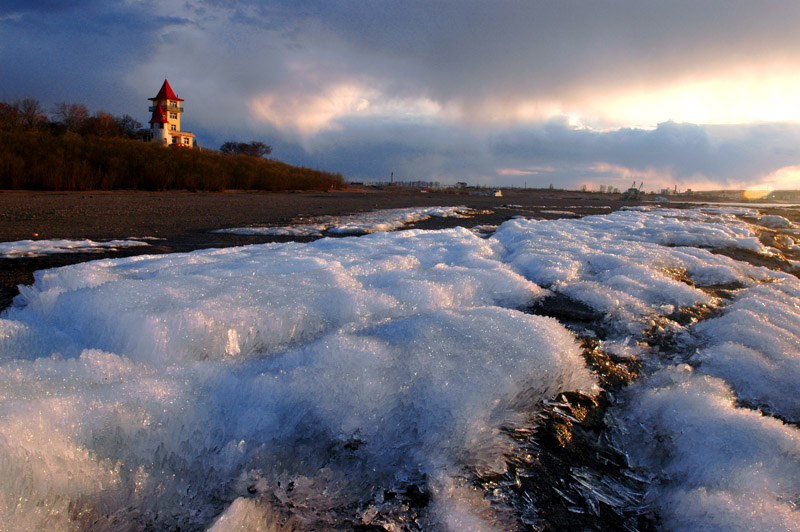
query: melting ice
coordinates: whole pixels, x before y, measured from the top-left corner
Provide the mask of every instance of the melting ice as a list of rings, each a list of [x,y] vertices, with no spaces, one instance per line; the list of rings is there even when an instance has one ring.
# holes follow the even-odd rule
[[[245,235],[307,236],[321,236],[326,233],[333,235],[346,235],[393,231],[415,222],[426,220],[432,217],[454,217],[463,218],[468,216],[473,210],[463,206],[454,207],[422,207],[379,210],[344,216],[326,216],[313,219],[310,223],[302,223],[289,226],[259,227],[249,227],[222,229],[215,232]]]
[[[634,210],[570,220],[506,222],[487,240],[464,229],[378,233],[366,236],[99,261],[39,272],[0,319],[0,518],[10,529],[234,529],[297,530],[369,525],[390,529],[490,530],[518,528],[515,516],[476,488],[475,475],[501,474],[517,448],[506,430],[522,425],[537,406],[566,391],[598,392],[597,380],[587,368],[572,330],[555,320],[520,311],[556,293],[586,305],[601,316],[594,325],[605,349],[644,360],[646,374],[621,395],[611,413],[616,440],[638,472],[654,480],[645,497],[667,530],[797,529],[800,486],[799,380],[800,370],[800,283],[794,276],[736,260],[714,251],[735,249],[767,257],[775,254],[758,240],[756,228],[724,209],[715,210]],[[680,319],[685,310],[711,309],[690,320]]]
[[[115,240],[104,242],[97,242],[89,240],[25,240],[12,242],[0,242],[0,258],[15,258],[39,256],[48,254],[67,253],[102,251],[111,248],[147,246],[147,243],[134,240]]]

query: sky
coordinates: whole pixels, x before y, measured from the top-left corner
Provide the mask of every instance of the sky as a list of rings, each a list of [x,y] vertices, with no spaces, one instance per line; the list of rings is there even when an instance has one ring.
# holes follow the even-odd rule
[[[434,181],[483,185],[598,189],[601,185],[625,189],[635,180],[648,189],[800,189],[800,3],[795,0],[643,0],[409,1],[353,0],[247,2],[234,0],[73,0],[0,0],[0,100],[36,98],[47,108],[64,101],[149,121],[148,106],[166,78],[184,102],[183,128],[194,132],[200,145],[217,149],[224,141],[262,141],[272,146],[275,159],[341,173],[350,181]]]

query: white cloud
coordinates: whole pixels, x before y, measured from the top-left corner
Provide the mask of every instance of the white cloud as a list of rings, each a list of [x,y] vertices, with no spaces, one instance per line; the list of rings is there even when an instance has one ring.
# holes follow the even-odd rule
[[[778,189],[776,190],[796,189],[800,188],[800,165],[793,165],[780,168],[763,177],[761,183],[755,186],[757,188],[763,188],[771,190]]]
[[[312,135],[326,129],[338,129],[335,119],[364,112],[369,108],[370,102],[364,91],[354,86],[333,86],[323,93],[311,95],[295,95],[277,92],[269,92],[258,95],[250,100],[249,106],[257,118],[271,123],[280,129],[295,131],[305,136]]]
[[[441,110],[435,103],[424,99],[409,100],[389,99],[377,89],[362,86],[356,83],[331,85],[318,92],[293,92],[289,90],[278,90],[261,93],[250,99],[249,106],[256,119],[269,122],[280,130],[297,134],[306,139],[324,131],[342,129],[342,120],[365,118],[370,118],[401,121],[410,119],[424,121],[437,116]]]

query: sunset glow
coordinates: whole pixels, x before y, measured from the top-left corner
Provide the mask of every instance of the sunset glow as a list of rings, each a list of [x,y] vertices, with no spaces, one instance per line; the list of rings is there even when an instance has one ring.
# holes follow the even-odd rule
[[[683,80],[622,92],[609,98],[590,100],[587,104],[588,113],[596,113],[621,126],[651,125],[668,120],[698,124],[738,124],[758,122],[800,121],[800,106],[797,102],[800,91],[800,75],[798,69],[764,72],[757,68],[742,68],[732,72]]]
[[[748,200],[757,200],[765,198],[774,190],[770,187],[755,186],[747,189],[743,193],[743,197]]]
[[[303,98],[291,96],[284,93],[267,93],[256,97],[250,102],[250,106],[257,118],[271,123],[282,130],[296,131],[303,135],[313,135],[325,129],[335,128],[335,120],[340,117],[351,115],[366,111],[369,107],[370,101],[364,97],[364,91],[358,87],[344,85],[331,88],[324,93]]]

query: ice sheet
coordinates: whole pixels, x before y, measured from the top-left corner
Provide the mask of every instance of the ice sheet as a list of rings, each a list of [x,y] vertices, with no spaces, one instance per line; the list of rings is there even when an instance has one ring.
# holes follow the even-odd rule
[[[422,493],[431,500],[413,518],[417,525],[434,530],[508,529],[507,509],[496,507],[470,484],[470,475],[502,472],[516,447],[500,428],[518,426],[538,402],[563,391],[596,389],[572,333],[554,320],[521,312],[554,291],[599,312],[604,346],[619,357],[644,359],[645,377],[620,396],[613,411],[618,444],[653,483],[649,496],[667,530],[798,529],[798,353],[800,349],[800,283],[792,276],[714,253],[721,248],[764,252],[753,227],[737,216],[758,220],[757,212],[718,210],[640,209],[578,219],[544,221],[510,220],[485,239],[466,229],[377,233],[368,236],[98,261],[40,272],[0,320],[0,520],[12,529],[107,530],[120,526],[228,530],[257,523],[268,530],[325,528],[344,519],[390,527],[409,519],[408,493]],[[684,312],[708,307],[693,319],[680,319]]]
[[[800,530],[798,513],[800,418],[800,283],[796,277],[750,265],[713,252],[720,249],[741,249],[766,255],[770,252],[757,240],[755,229],[735,216],[759,219],[753,210],[720,208],[691,211],[639,209],[578,220],[537,221],[515,220],[501,226],[494,237],[506,247],[506,260],[528,279],[592,307],[603,314],[607,346],[643,358],[649,369],[665,368],[628,391],[614,412],[619,418],[620,441],[645,476],[655,478],[649,497],[667,530]],[[711,320],[676,322],[681,310],[702,307],[716,309]],[[637,342],[656,342],[656,349],[632,347]],[[721,288],[730,301],[717,297],[716,288]],[[695,367],[672,363],[676,361],[691,362]]]
[[[764,215],[758,217],[758,224],[766,227],[773,228],[793,228],[794,224],[790,220],[785,217],[778,215]]]
[[[800,336],[800,320],[798,316],[798,303],[800,299],[800,281],[793,277],[786,276],[773,282],[751,288],[730,305],[722,316],[705,321],[696,327],[696,331],[704,340],[705,345],[692,359],[703,373],[723,378],[735,389],[739,400],[796,423],[800,421]]]
[[[762,249],[750,226],[733,218],[682,210],[626,210],[603,216],[593,216],[575,220],[542,221],[518,219],[505,223],[493,237],[506,248],[505,260],[524,276],[539,285],[565,294],[609,316],[609,324],[625,335],[640,332],[653,320],[683,308],[714,304],[714,299],[703,287],[733,283],[750,284],[768,274],[703,248],[727,248]]]
[[[406,225],[434,217],[467,217],[472,210],[463,206],[454,207],[427,207],[379,210],[346,216],[327,216],[314,219],[311,223],[303,223],[290,226],[232,228],[219,230],[215,232],[245,235],[306,236],[321,236],[326,233],[333,234],[365,234],[392,231],[399,229]]]
[[[754,411],[736,406],[734,394],[722,380],[699,374],[686,365],[665,368],[631,390],[634,397],[625,411],[618,411],[626,442],[633,464],[649,471],[658,480],[649,494],[651,501],[659,508],[664,528],[669,530],[737,531],[752,530],[772,531],[797,530],[800,524],[796,508],[800,486],[800,431]]]
[[[341,508],[372,504],[373,490],[403,490],[415,478],[433,499],[429,518],[435,523],[466,502],[452,499],[448,486],[467,468],[477,471],[502,471],[513,443],[497,429],[520,422],[523,410],[566,389],[591,390],[595,381],[584,365],[574,338],[557,321],[516,312],[543,292],[497,259],[496,245],[463,228],[437,232],[410,231],[351,239],[323,239],[311,244],[283,244],[92,262],[38,273],[36,285],[25,289],[0,321],[1,402],[0,454],[13,473],[2,487],[6,522],[21,526],[65,528],[99,519],[141,523],[158,518],[161,527],[211,525],[212,519],[239,497],[280,494],[259,515],[284,498],[310,505],[302,514],[330,523],[339,520]],[[69,509],[79,500],[87,507],[78,515]],[[22,491],[26,504],[15,502]]]
[[[100,251],[111,248],[142,246],[147,246],[147,243],[133,240],[115,240],[104,242],[99,242],[88,240],[65,240],[28,240],[8,242],[0,242],[0,258],[8,259],[39,256],[48,254],[67,253]]]

